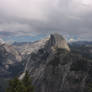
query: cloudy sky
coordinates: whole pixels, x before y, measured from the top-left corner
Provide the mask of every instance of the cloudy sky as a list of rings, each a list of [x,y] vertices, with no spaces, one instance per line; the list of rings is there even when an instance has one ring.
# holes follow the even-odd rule
[[[50,34],[55,32],[59,33],[63,35],[68,39],[71,38],[79,40],[92,40],[92,0],[0,0],[0,38],[10,41],[31,41],[40,39]]]

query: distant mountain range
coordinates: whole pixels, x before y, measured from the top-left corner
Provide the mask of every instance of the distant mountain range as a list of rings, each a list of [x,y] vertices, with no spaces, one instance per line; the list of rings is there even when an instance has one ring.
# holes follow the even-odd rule
[[[92,41],[74,41],[76,42],[72,42],[69,44],[76,45],[84,45],[88,46],[91,45],[92,47]]]
[[[44,38],[44,39],[33,42],[17,42],[13,43],[13,45],[17,50],[21,52],[22,55],[29,54],[33,52],[36,52],[37,51],[44,46],[46,42],[49,38],[47,37],[48,38]]]
[[[33,81],[33,85],[35,86],[35,92],[88,92],[88,86],[92,81],[92,42],[88,42],[84,41],[83,42],[79,41],[77,42],[73,42],[68,44],[64,37],[58,34],[51,34],[50,37],[45,38],[41,40],[33,42],[15,42],[11,45],[8,44],[4,42],[5,43],[0,42],[0,78],[1,80],[4,84],[0,83],[0,90],[3,90],[4,88],[5,80],[10,79],[16,76],[19,76],[19,79],[22,79],[25,74],[25,71],[29,71],[30,74]],[[5,91],[0,91],[0,92],[4,92]]]
[[[15,67],[19,64],[20,64],[22,60],[22,56],[21,55],[12,45],[9,45],[5,43],[3,44],[1,44],[0,47],[0,77],[7,77],[5,76],[9,77],[14,75],[13,68],[14,70],[14,66]],[[16,72],[15,71],[15,73],[16,73]]]

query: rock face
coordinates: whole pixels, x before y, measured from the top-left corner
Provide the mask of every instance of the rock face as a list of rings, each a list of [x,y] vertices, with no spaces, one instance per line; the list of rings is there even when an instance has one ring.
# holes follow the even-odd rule
[[[12,46],[5,43],[0,45],[0,77],[6,77],[7,76],[8,77],[8,76],[12,76],[15,73],[13,71],[17,71],[17,69],[15,67],[17,67],[17,65],[19,65],[21,62],[22,60],[21,54]],[[16,73],[16,72],[15,72]]]
[[[59,34],[52,34],[50,35],[49,39],[44,40],[44,45],[42,45],[42,47],[39,48],[37,52],[34,52],[31,55],[32,58],[35,58],[35,54],[39,54],[37,55],[38,57],[36,57],[37,58],[35,61],[33,60],[33,63],[36,62],[39,60],[40,61],[42,58],[40,57],[45,56],[43,57],[43,60],[47,59],[48,55],[49,55],[49,53],[55,53],[53,51],[55,51],[57,48],[60,48],[60,49],[65,49],[65,50],[70,51],[68,44],[67,44],[66,40],[60,35]],[[30,69],[30,66],[29,66],[30,65],[30,61],[29,62],[28,61],[26,65],[29,65],[25,67]],[[43,41],[40,41],[41,44]],[[28,55],[30,57],[30,54]],[[41,55],[41,54],[43,54]],[[37,60],[37,59],[39,59]],[[36,46],[37,46],[37,45]],[[27,57],[28,58],[28,57]],[[26,69],[25,70],[26,70]]]
[[[13,45],[19,52],[20,50],[20,52],[23,56],[26,55],[31,54],[33,52],[37,52],[41,47],[42,49],[49,38],[44,38],[46,39],[38,40],[40,41],[30,42],[18,43],[14,43]]]
[[[60,48],[65,49],[69,51],[70,51],[69,47],[66,41],[63,37],[64,36],[62,36],[58,34],[51,34],[50,37],[45,38],[41,40],[33,42],[29,43],[31,42],[18,43],[14,43],[13,45],[17,50],[21,52],[22,55],[27,55],[33,53],[31,52],[36,52],[40,49],[45,47],[45,49],[49,50],[47,51],[54,50],[56,48]]]
[[[39,51],[35,53],[30,54],[26,59],[27,63],[25,68],[25,72],[27,70],[29,71],[31,76],[33,79],[33,83],[35,87],[35,92],[87,92],[87,84],[88,84],[91,77],[90,73],[88,71],[90,70],[91,73],[91,68],[88,66],[92,64],[88,63],[90,62],[88,61],[80,55],[76,54],[78,53],[71,52],[64,38],[61,36],[57,34],[53,34],[55,35],[51,35],[50,39],[47,41],[45,46],[44,47],[44,48],[39,49]],[[53,50],[54,47],[54,52]]]
[[[37,53],[35,53],[28,57],[28,63],[26,67],[26,71],[27,70],[29,71],[31,76],[33,79],[33,83],[35,87],[35,92],[87,92],[87,86],[90,81],[91,78],[92,80],[91,72],[92,72],[91,68],[92,64],[90,64],[87,60],[82,58],[82,56],[78,55],[63,49],[58,49],[53,53],[49,53],[46,51],[42,49]],[[88,72],[90,69],[90,73]],[[90,66],[90,67],[87,66],[91,65]]]
[[[63,53],[62,50],[60,52],[60,48],[56,53],[51,56],[49,56],[47,61],[46,64],[44,60],[44,63],[39,64],[37,68],[35,68],[33,72],[31,70],[31,74],[33,74],[34,84],[35,86],[36,84],[36,88],[35,92],[37,91],[40,92],[72,92],[70,91],[75,92],[86,92],[86,86],[85,86],[87,78],[88,78],[88,74],[87,70],[88,68],[87,61],[82,59],[80,56],[71,56],[71,54],[65,51]],[[53,55],[53,59],[52,57]]]
[[[20,51],[23,55],[26,54],[27,54],[27,56],[23,58],[23,60],[25,67],[23,74],[20,76],[20,80],[25,74],[25,70],[29,71],[30,75],[31,76],[33,80],[33,84],[35,88],[34,92],[88,92],[88,85],[91,84],[92,84],[92,62],[86,58],[86,59],[79,53],[74,51],[74,49],[72,50],[71,51],[66,41],[61,35],[57,34],[53,34],[47,39],[46,39],[32,43],[27,46],[26,44],[24,47],[28,47]],[[7,77],[5,76],[10,76],[15,75],[17,75],[13,73],[18,73],[21,69],[21,56],[18,51],[15,50],[14,47],[13,47],[9,45],[4,44],[0,45],[0,78],[1,76],[1,75]],[[22,46],[18,46],[18,49],[22,48],[20,47]]]
[[[47,43],[47,45],[46,43],[47,49],[51,49],[60,48],[65,49],[69,51],[70,51],[69,47],[66,41],[63,37],[64,36],[62,36],[58,34],[51,34],[50,38]]]

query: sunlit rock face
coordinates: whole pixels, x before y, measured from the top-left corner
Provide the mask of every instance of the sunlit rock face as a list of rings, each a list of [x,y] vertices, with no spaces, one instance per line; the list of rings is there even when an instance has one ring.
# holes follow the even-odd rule
[[[66,41],[63,36],[56,33],[55,34],[51,34],[50,37],[50,38],[47,42],[46,46],[47,50],[52,49],[53,50],[57,48],[61,48],[66,50],[69,51],[70,51],[70,49]]]
[[[68,47],[66,40],[63,38],[64,37],[58,34],[51,34],[50,36],[41,40],[29,43],[28,42],[24,43],[14,43],[13,46],[19,51],[21,51],[19,52],[23,55],[27,55],[33,53],[31,52],[36,52],[40,49],[45,47],[45,49],[49,50],[47,51],[55,50],[55,48],[60,48],[65,49],[69,51],[70,51],[69,46]]]
[[[45,40],[44,46],[38,49],[38,51],[36,52],[31,53],[31,55],[28,55],[30,57],[31,56],[31,59],[33,63],[35,63],[39,61],[41,62],[41,60],[45,60],[48,59],[48,56],[50,53],[55,53],[55,52],[58,47],[58,49],[63,49],[69,52],[70,51],[70,49],[65,39],[63,38],[64,37],[58,34],[51,34],[50,37],[48,38],[48,40]],[[26,65],[25,71],[26,69],[30,69],[30,61],[28,61]],[[32,60],[32,58],[34,58],[34,60]],[[34,65],[36,65],[34,64]],[[37,55],[36,55],[37,54]],[[28,58],[28,57],[27,57]],[[26,59],[25,59],[26,60]],[[35,60],[36,59],[36,60]]]

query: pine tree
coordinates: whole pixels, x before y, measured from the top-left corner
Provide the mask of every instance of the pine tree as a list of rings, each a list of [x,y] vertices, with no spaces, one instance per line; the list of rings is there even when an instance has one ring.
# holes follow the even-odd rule
[[[89,83],[88,86],[88,92],[92,92],[92,83]]]
[[[23,84],[17,77],[15,78],[14,79],[9,81],[9,87],[6,92],[26,92],[25,86]]]
[[[26,89],[26,92],[33,92],[34,90],[34,88],[32,84],[32,81],[28,72],[27,70],[25,74],[25,75],[22,81]]]
[[[6,91],[7,92],[33,92],[34,88],[32,84],[32,81],[28,72],[26,72],[24,77],[23,80],[19,80],[17,77],[12,80],[9,81],[9,86]]]

